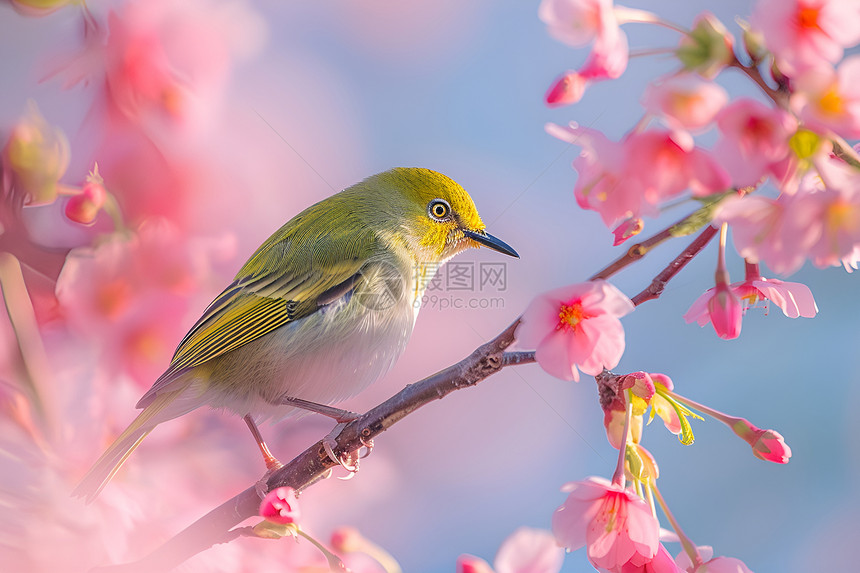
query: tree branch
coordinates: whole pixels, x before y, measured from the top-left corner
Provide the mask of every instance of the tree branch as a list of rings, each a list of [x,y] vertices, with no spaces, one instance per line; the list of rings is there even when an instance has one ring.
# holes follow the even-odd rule
[[[392,397],[346,425],[336,438],[335,455],[341,455],[356,451],[366,443],[415,410],[456,390],[473,386],[509,365],[534,362],[534,353],[526,352],[504,353],[514,340],[514,333],[519,323],[518,319],[493,339],[479,347],[465,359],[429,377],[408,386]],[[228,542],[236,537],[233,528],[245,520],[258,515],[260,499],[254,487],[250,487],[219,506],[173,537],[146,557],[133,563],[98,568],[93,571],[108,573],[149,573],[153,571],[166,571],[216,544]],[[326,455],[321,439],[268,478],[266,486],[268,490],[283,486],[290,486],[299,491],[322,479],[336,464]]]

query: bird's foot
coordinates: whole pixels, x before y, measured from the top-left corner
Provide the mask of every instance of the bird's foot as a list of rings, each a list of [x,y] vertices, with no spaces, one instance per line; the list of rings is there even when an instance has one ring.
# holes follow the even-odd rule
[[[359,459],[368,457],[372,452],[374,445],[373,439],[364,439],[362,436],[361,441],[365,451],[359,455]]]
[[[359,469],[359,462],[360,456],[357,456],[353,453],[349,453],[339,456],[335,454],[334,449],[337,445],[336,437],[348,422],[339,422],[331,432],[324,437],[322,441],[324,449],[329,458],[338,465],[344,468],[349,474],[342,479],[351,479]]]
[[[263,476],[255,484],[255,491],[262,500],[268,492],[268,481],[275,472],[283,467],[282,463],[274,457],[269,457],[266,461],[267,470]]]

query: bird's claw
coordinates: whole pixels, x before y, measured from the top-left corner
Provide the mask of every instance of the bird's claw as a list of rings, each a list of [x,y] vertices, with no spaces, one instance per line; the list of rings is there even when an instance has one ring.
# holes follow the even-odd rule
[[[374,448],[374,444],[373,439],[366,439],[363,437],[361,437],[360,440],[362,444],[366,451],[359,455],[359,459],[365,458],[369,456]]]
[[[337,444],[336,437],[340,431],[347,423],[338,423],[335,427],[322,441],[324,449],[327,455],[333,462],[342,467],[350,474],[342,479],[351,479],[354,474],[358,472],[359,468],[359,461],[360,457],[355,457],[354,462],[352,454],[347,454],[343,456],[335,455],[334,448]]]

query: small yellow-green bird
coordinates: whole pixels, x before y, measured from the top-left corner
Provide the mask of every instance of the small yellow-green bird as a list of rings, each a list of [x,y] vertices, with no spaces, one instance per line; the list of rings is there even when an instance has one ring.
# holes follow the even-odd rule
[[[280,465],[269,451],[256,425],[265,419],[280,419],[299,408],[326,413],[326,406],[355,395],[389,370],[408,343],[426,286],[440,265],[466,248],[485,246],[516,258],[518,254],[506,243],[487,233],[471,197],[459,184],[439,173],[424,168],[397,168],[370,177],[304,210],[272,235],[239,271],[232,283],[212,302],[179,345],[168,368],[136,404],[143,411],[96,462],[72,493],[92,501],[154,426],[205,405],[231,410],[244,418],[255,437],[269,470]]]

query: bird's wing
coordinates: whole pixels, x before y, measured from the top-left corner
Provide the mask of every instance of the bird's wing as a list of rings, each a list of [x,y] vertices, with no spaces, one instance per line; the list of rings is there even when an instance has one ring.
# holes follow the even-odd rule
[[[340,250],[336,260],[332,260],[331,250],[321,249],[326,255],[325,264],[302,264],[303,272],[287,268],[283,265],[259,264],[262,253],[258,252],[240,272],[239,277],[214,300],[180,343],[167,370],[138,402],[137,408],[145,407],[183,373],[206,362],[255,340],[288,323],[310,315],[355,289],[362,279],[361,268],[371,247],[365,239]],[[279,259],[289,262],[291,249],[282,245]],[[253,274],[245,274],[246,269],[271,269]],[[313,257],[313,247],[307,255]]]

